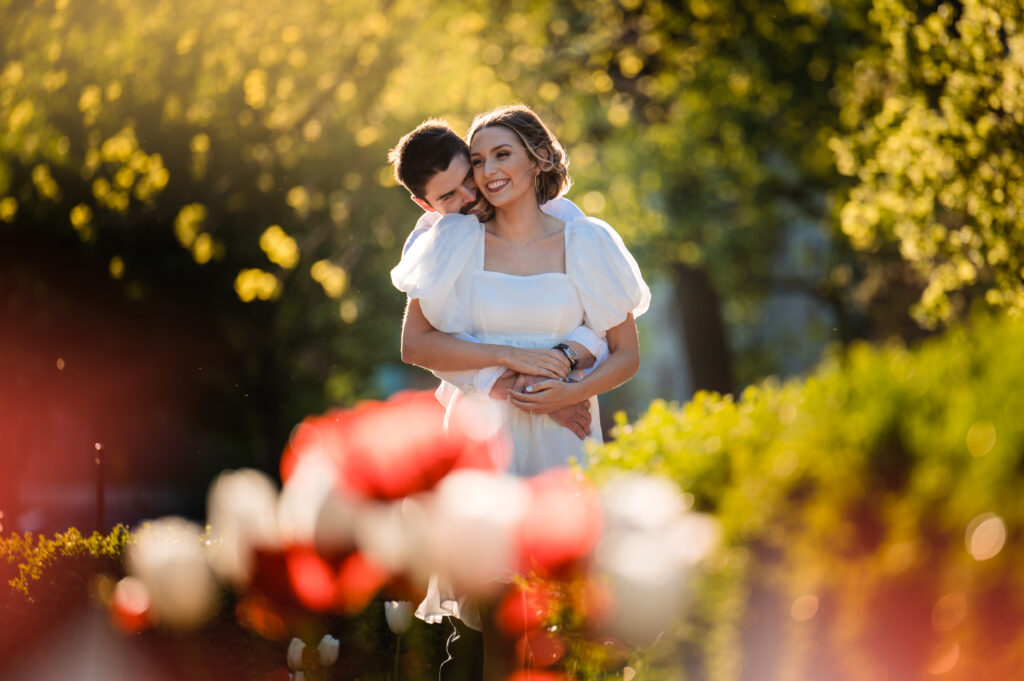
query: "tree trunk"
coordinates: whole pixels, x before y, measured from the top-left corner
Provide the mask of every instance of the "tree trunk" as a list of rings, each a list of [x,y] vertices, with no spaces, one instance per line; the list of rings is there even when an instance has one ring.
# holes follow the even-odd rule
[[[677,262],[671,270],[680,312],[679,321],[686,347],[687,363],[692,379],[694,390],[709,390],[727,394],[733,391],[732,361],[718,295],[706,271]]]

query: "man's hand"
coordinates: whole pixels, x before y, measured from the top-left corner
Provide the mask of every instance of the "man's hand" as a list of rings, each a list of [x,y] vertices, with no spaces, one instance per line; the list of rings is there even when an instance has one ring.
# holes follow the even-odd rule
[[[509,391],[515,389],[520,374],[510,369],[507,370],[496,380],[489,393],[490,398],[503,401],[507,399]]]
[[[582,440],[589,434],[592,420],[589,400],[557,408],[547,413],[558,424],[572,431]],[[546,380],[545,377],[530,375],[519,375],[511,391],[517,393],[523,393],[528,386],[532,386]]]
[[[574,433],[582,440],[590,433],[592,418],[590,411],[590,405],[589,401],[584,401],[578,403],[557,409],[548,414],[556,423],[570,430]]]

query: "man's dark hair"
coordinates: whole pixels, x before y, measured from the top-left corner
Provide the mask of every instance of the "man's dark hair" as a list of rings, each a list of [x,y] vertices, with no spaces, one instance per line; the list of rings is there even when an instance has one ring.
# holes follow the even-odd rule
[[[406,188],[413,196],[425,200],[425,185],[436,173],[446,170],[457,154],[462,154],[469,160],[469,146],[444,120],[430,119],[422,123],[400,139],[398,143],[388,154],[388,162],[393,165],[396,180]]]

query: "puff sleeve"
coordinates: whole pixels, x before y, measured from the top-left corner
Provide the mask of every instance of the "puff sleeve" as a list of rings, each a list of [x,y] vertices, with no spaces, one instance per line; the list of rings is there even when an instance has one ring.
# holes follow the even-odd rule
[[[649,308],[651,294],[635,260],[626,248],[620,236],[606,222],[590,217],[575,220],[565,226],[569,232],[566,243],[566,274],[576,287],[584,308],[584,318],[587,326],[602,335],[609,329],[623,322],[630,312],[637,318]]]
[[[438,223],[414,242],[391,273],[393,285],[413,299],[418,299],[424,315],[434,328],[447,333],[467,333],[471,327],[471,275],[484,235],[483,229],[476,217],[471,215],[450,214],[441,219]]]

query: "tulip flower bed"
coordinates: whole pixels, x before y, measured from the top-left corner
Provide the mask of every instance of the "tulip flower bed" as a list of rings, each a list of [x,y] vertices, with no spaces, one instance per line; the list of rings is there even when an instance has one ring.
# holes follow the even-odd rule
[[[413,393],[309,418],[297,427],[280,463],[283,486],[254,470],[227,471],[210,485],[206,528],[180,518],[154,519],[121,538],[124,577],[107,566],[99,591],[118,627],[162,647],[158,654],[178,658],[171,667],[191,678],[211,654],[196,647],[215,639],[234,648],[233,662],[248,678],[274,672],[273,656],[291,679],[331,678],[336,664],[377,677],[370,669],[389,669],[389,630],[406,638],[412,608],[428,595],[443,609],[460,609],[463,621],[492,631],[509,666],[540,678],[563,679],[622,674],[634,644],[646,645],[679,618],[688,574],[715,542],[718,530],[711,519],[688,512],[684,496],[669,482],[632,474],[598,490],[577,471],[559,468],[527,480],[503,474],[509,451],[494,402],[467,400],[444,429],[442,413],[432,393]],[[423,630],[447,628],[419,626],[420,643],[407,646],[391,677],[432,678],[445,653]],[[659,546],[639,583],[630,555]],[[376,650],[376,660],[367,661],[366,641]],[[660,591],[653,594],[645,578],[653,576]],[[645,606],[645,617],[635,617],[635,604]],[[406,602],[400,605],[380,606],[388,599]]]
[[[503,638],[505,653],[533,679],[801,680],[950,679],[966,681],[1013,678],[1024,665],[1024,588],[1021,583],[1024,476],[1024,322],[980,319],[917,348],[856,346],[827,358],[807,380],[754,385],[736,399],[703,393],[681,408],[657,401],[634,425],[619,421],[616,440],[592,453],[587,474],[561,469],[527,480],[499,475],[507,450],[488,406],[470,402],[445,436],[432,395],[411,394],[309,418],[298,426],[282,458],[281,485],[254,471],[227,471],[211,485],[206,528],[177,519],[159,519],[125,534],[93,539],[86,564],[65,558],[80,571],[109,573],[105,597],[119,626],[194,660],[187,678],[234,678],[201,648],[212,640],[237,651],[230,668],[248,678],[436,678],[444,627],[409,624],[410,612],[433,574],[443,575],[453,602],[464,595],[464,620],[477,616]],[[8,573],[57,591],[74,583],[46,577],[49,568]],[[7,561],[42,565],[16,536],[4,544]]]

